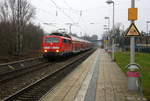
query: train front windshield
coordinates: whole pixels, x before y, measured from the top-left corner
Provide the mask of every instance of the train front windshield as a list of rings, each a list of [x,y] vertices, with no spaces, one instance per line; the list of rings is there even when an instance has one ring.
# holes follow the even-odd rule
[[[45,43],[59,43],[59,38],[50,37],[45,39]]]

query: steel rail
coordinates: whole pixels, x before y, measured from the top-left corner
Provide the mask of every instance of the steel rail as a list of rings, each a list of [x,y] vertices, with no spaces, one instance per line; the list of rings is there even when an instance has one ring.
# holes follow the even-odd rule
[[[42,59],[42,57],[37,57],[35,58],[31,58],[23,60],[16,61],[7,63],[0,64],[0,75],[1,75],[11,72],[21,69],[26,68],[24,67],[29,67],[33,65],[35,65],[41,62],[43,62]]]
[[[32,65],[28,67],[21,68],[16,70],[7,72],[2,74],[0,74],[0,83],[6,82],[7,81],[12,80],[26,74],[40,69],[41,68],[45,67],[51,64],[49,63],[47,63],[43,62],[45,63],[40,63]]]
[[[34,58],[30,58],[26,59],[15,61],[14,61],[6,63],[1,63],[0,66],[5,66],[14,64],[26,62],[35,60],[40,59],[42,59],[42,56],[39,57]]]

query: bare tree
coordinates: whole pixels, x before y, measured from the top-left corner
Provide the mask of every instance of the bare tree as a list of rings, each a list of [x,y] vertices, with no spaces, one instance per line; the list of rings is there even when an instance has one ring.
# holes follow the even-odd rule
[[[20,55],[22,53],[23,49],[24,39],[28,39],[30,36],[24,34],[27,34],[27,31],[24,31],[29,27],[27,27],[31,21],[35,14],[35,8],[26,0],[1,0],[0,3],[0,47],[2,51],[3,49],[5,53],[5,48],[9,50],[6,51],[12,52],[14,50],[15,53],[16,51],[16,55]],[[39,28],[35,26],[35,30],[34,28],[33,31],[38,29]],[[31,32],[30,34],[32,34]]]
[[[35,8],[26,0],[5,0],[1,3],[0,8],[0,12],[1,20],[6,19],[8,21],[13,22],[17,22],[17,20],[18,20],[25,24],[29,22],[31,19],[32,18],[34,17],[35,13]]]
[[[3,2],[0,6],[0,16],[1,22],[5,22],[8,21],[8,14],[9,16],[8,10],[8,6],[5,0],[4,3]]]
[[[16,40],[16,55],[17,55],[21,54],[23,47],[22,48],[23,37],[22,33],[26,24],[28,24],[30,22],[31,18],[33,18],[35,14],[35,8],[26,0],[5,0],[1,3],[0,8],[0,18],[2,22],[9,22],[12,26],[13,27],[12,30],[13,30],[12,33],[17,37],[13,40]]]

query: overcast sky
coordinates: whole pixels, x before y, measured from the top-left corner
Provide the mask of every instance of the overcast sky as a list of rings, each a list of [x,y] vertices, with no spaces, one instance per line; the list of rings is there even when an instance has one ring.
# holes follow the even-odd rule
[[[107,16],[110,17],[110,22],[111,26],[109,27],[112,27],[112,5],[105,4],[106,0],[29,0],[31,3],[36,9],[36,17],[34,18],[34,22],[41,25],[43,29],[47,32],[50,32],[59,28],[65,28],[69,31],[69,26],[65,23],[76,23],[76,24],[72,26],[72,32],[74,33],[78,33],[78,35],[88,34],[89,35],[97,34],[100,38],[104,31],[104,27],[107,23],[107,20],[103,18]],[[128,8],[130,8],[131,4],[131,0],[113,0],[115,3],[115,24],[120,23],[122,23],[122,28],[126,29],[129,25],[130,23],[128,20]],[[150,5],[150,0],[136,0],[136,7],[140,8],[139,9],[139,14],[138,19],[136,22],[136,24],[140,31],[142,30],[146,31],[146,21],[150,21],[150,8],[149,3]],[[53,25],[46,25],[43,23],[53,23]],[[89,24],[91,23],[96,23],[94,24]],[[81,13],[82,10],[82,15]]]

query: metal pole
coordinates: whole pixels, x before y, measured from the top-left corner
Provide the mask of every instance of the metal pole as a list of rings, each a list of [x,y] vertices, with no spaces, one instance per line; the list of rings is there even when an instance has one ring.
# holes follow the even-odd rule
[[[115,24],[114,26],[115,18],[115,13],[114,2],[113,3],[113,30],[114,28]]]
[[[110,18],[108,18],[108,32],[110,28]]]
[[[135,73],[136,73],[138,69],[141,68],[139,65],[135,64],[135,37],[134,36],[130,37],[130,64],[128,66],[128,70],[129,68],[128,73],[132,73],[130,74]],[[138,82],[140,80],[139,77],[135,77],[128,74],[128,90],[131,91],[140,91],[141,93],[141,97],[143,97],[142,90],[142,84]],[[135,8],[135,0],[131,0],[131,8]],[[131,24],[134,23],[134,20],[131,20]],[[139,100],[142,101],[142,99]],[[140,73],[139,71],[141,70],[138,71]]]
[[[150,35],[149,29],[149,25],[150,21],[145,22],[147,23],[147,34]]]
[[[72,24],[70,24],[69,27],[70,32],[69,33],[71,36],[71,30]]]
[[[107,45],[108,43],[108,48],[110,48],[110,41],[109,34],[107,39],[108,41]],[[109,32],[109,28],[110,30],[109,26],[110,27],[109,23],[110,25],[110,18],[108,16],[108,34]]]
[[[109,34],[110,24],[110,18],[109,17],[105,17],[105,18],[108,22],[108,24],[106,29],[107,35],[108,33],[107,38],[107,48],[105,49],[110,48],[110,40],[109,36],[108,32]]]
[[[19,53],[19,12],[20,12],[19,8],[20,4],[19,0],[16,2],[18,3],[17,6],[17,30],[16,35],[17,33],[16,38],[16,54],[18,57]]]
[[[115,59],[114,55],[115,51],[114,47],[115,49],[114,40],[114,35],[113,36],[112,43],[112,61],[116,60]],[[115,21],[114,17],[115,15],[114,2],[113,3],[113,34],[114,34],[115,34],[114,31],[114,21]]]
[[[135,63],[135,37],[133,35],[130,39],[130,64],[131,64]],[[135,8],[135,0],[131,0],[131,8]],[[131,23],[134,23],[134,20],[132,20]]]
[[[147,36],[148,34],[148,22],[146,22],[147,28]]]
[[[148,27],[147,28],[148,29],[148,37],[150,34]],[[148,25],[147,25],[148,26]]]

